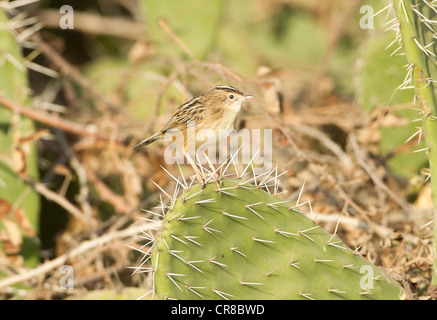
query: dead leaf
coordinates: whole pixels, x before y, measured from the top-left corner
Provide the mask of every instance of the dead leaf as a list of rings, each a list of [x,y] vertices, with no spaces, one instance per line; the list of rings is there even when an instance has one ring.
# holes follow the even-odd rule
[[[5,241],[4,243],[3,241],[3,250],[5,254],[9,256],[16,255],[19,253],[20,249],[20,247],[16,245],[9,241]]]
[[[22,242],[22,238],[20,230],[16,222],[13,221],[9,219],[5,219],[2,221],[5,230],[7,234],[7,237],[10,243],[11,243],[15,246],[20,246]]]
[[[21,144],[26,144],[31,143],[40,139],[45,136],[50,135],[50,131],[47,129],[42,129],[31,133],[31,134],[24,136],[20,136],[18,140],[18,142],[21,146]]]
[[[27,166],[26,160],[26,156],[25,152],[22,148],[18,147],[12,151],[12,153],[13,167],[14,171],[18,173],[21,176],[26,176]]]
[[[11,207],[10,203],[4,199],[0,198],[0,219],[2,219],[8,215],[10,211]]]
[[[34,237],[35,235],[35,231],[32,225],[28,219],[26,214],[24,210],[22,208],[18,208],[20,209],[15,210],[14,215],[15,220],[24,231],[25,235],[29,237]]]
[[[415,204],[418,208],[427,209],[433,208],[433,202],[431,192],[431,187],[430,185],[426,185],[425,187],[420,190],[419,194],[415,203]]]

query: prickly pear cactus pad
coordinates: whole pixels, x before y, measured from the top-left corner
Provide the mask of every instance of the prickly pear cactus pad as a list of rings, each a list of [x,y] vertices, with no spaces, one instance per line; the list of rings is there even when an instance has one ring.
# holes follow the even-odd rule
[[[289,209],[281,199],[241,180],[223,180],[219,188],[215,183],[208,183],[202,191],[198,184],[177,198],[165,216],[153,249],[152,262],[155,297],[162,299],[380,299],[399,299],[403,293],[401,287],[374,265],[345,246],[338,237],[330,234],[299,212]]]

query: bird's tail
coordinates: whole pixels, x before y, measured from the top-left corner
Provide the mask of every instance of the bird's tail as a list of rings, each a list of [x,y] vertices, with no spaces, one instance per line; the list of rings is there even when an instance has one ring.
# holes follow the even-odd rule
[[[162,133],[160,132],[158,132],[151,136],[152,137],[147,138],[136,145],[134,146],[132,150],[134,151],[144,146],[146,146],[159,139],[162,138]]]

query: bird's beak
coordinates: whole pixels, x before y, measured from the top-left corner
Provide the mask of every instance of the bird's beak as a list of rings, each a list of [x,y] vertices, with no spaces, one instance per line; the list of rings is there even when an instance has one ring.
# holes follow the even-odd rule
[[[248,99],[254,99],[255,97],[251,95],[244,95],[245,100]]]

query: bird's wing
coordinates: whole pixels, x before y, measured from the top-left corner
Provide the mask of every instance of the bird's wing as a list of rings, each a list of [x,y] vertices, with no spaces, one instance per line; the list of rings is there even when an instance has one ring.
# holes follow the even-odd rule
[[[197,97],[190,100],[178,108],[165,126],[162,131],[163,133],[168,132],[179,130],[185,130],[189,127],[196,126],[198,123],[203,122],[206,108],[199,101],[198,97]]]

